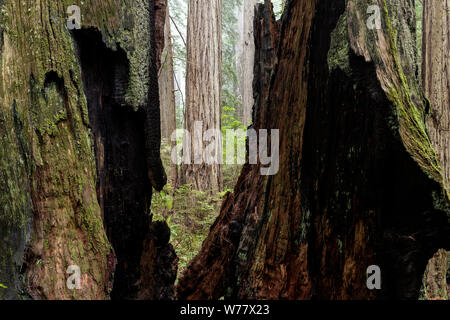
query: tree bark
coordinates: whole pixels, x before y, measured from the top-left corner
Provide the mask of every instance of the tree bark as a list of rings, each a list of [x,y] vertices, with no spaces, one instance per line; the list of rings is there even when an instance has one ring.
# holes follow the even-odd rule
[[[159,87],[161,111],[161,131],[162,137],[169,146],[170,144],[172,151],[176,146],[176,141],[172,141],[172,135],[176,129],[175,93],[174,82],[173,51],[170,26],[170,17],[169,8],[167,7],[164,26],[164,49],[161,56],[161,62],[159,70]],[[176,187],[178,184],[178,168],[177,163],[171,162],[170,167],[169,177],[172,186]]]
[[[121,0],[103,1],[9,1],[2,1],[1,42],[0,109],[0,232],[2,236],[0,247],[0,282],[9,288],[0,292],[0,298],[67,299],[109,299],[111,290],[116,297],[130,297],[136,294],[135,282],[140,276],[140,262],[146,237],[150,237],[150,222],[148,211],[153,187],[159,190],[165,185],[165,176],[159,156],[160,126],[154,35],[154,1],[140,0],[128,1],[125,7]],[[66,27],[67,9],[71,5],[79,5],[82,14],[81,29],[68,32]],[[67,285],[69,265],[80,267],[81,288],[73,291]],[[176,258],[165,254],[167,265]],[[155,287],[168,286],[159,282]]]
[[[163,60],[164,51],[167,45],[166,42],[166,23],[169,10],[168,4],[168,0],[155,0],[154,3],[155,28],[155,33],[156,55],[156,68],[158,71],[158,75],[159,77],[159,72],[163,63],[162,58]]]
[[[430,260],[427,265],[424,280],[425,298],[431,300],[448,300],[447,269],[448,271],[448,253],[446,250],[440,249]]]
[[[191,135],[190,142],[185,137],[184,144],[184,153],[190,152],[190,164],[182,165],[182,173],[183,183],[190,184],[197,190],[209,190],[213,192],[221,191],[223,187],[221,168],[222,156],[222,149],[220,137],[215,137],[210,142],[204,141],[207,130],[221,130],[221,86],[222,58],[221,50],[222,46],[222,0],[190,0],[188,7],[186,78],[186,95],[185,128]],[[215,146],[214,150],[220,163],[208,164],[206,149],[212,142]],[[199,122],[196,130],[195,122]]]
[[[235,255],[242,231],[244,225],[248,236],[245,240],[241,240],[242,251],[249,252],[252,248],[257,224],[263,210],[264,198],[264,191],[267,181],[267,176],[260,175],[260,165],[251,165],[247,163],[243,168],[242,172],[235,188],[235,193],[227,194],[221,208],[219,217],[214,224],[199,254],[189,266],[181,278],[177,290],[178,299],[219,299],[235,279],[238,269],[242,270],[244,266],[236,266],[234,260],[229,258]],[[256,49],[255,54],[254,72],[255,76],[253,86],[255,104],[253,108],[254,119],[251,128],[257,130],[267,128],[269,124],[267,106],[264,102],[270,84],[271,74],[275,61],[279,38],[279,25],[276,21],[271,2],[266,0],[265,5],[259,4],[255,7],[256,13],[254,17],[254,41]]]
[[[431,106],[431,114],[428,118],[427,122],[431,141],[436,151],[443,170],[445,184],[448,190],[450,184],[450,151],[448,147],[450,143],[450,30],[450,17],[449,12],[450,4],[450,0],[440,0],[434,1],[424,0],[423,5],[422,69],[423,84],[426,96],[429,98]],[[446,279],[447,269],[447,257],[448,253],[444,250],[440,250],[429,263],[426,270],[425,279],[425,292],[428,299],[448,299],[448,287]]]
[[[250,185],[241,184],[247,175],[248,166],[244,168],[234,194],[228,197],[199,255],[193,260],[179,284],[178,293],[181,298],[216,298],[220,297],[262,299],[364,299],[387,298],[417,299],[427,261],[440,247],[449,248],[449,199],[444,187],[442,170],[426,131],[425,121],[426,103],[417,75],[417,55],[415,36],[415,10],[410,0],[376,0],[381,14],[381,29],[368,29],[368,7],[375,3],[371,0],[356,1],[292,0],[287,3],[282,22],[279,47],[265,107],[255,117],[265,117],[267,129],[280,128],[280,171],[269,178],[256,194]],[[370,290],[367,285],[367,268],[372,265],[380,266],[382,285],[381,290]],[[225,253],[217,252],[216,246],[226,244]]]
[[[237,53],[237,72],[239,76],[239,80],[240,94],[242,102],[242,107],[243,111],[242,122],[245,127],[249,125],[252,119],[252,115],[251,112],[254,104],[253,97],[253,74],[255,50],[253,21],[254,21],[255,6],[258,1],[256,0],[244,0],[242,4],[241,15],[239,19],[240,27],[240,36]]]

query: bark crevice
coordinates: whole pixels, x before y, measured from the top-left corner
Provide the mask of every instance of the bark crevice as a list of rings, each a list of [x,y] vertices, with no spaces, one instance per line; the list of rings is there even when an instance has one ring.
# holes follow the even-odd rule
[[[116,51],[107,48],[103,42],[100,33],[90,30],[74,31],[74,39],[77,44],[89,114],[89,119],[97,166],[97,196],[101,210],[107,235],[114,249],[117,259],[113,288],[111,294],[111,299],[126,299],[135,298],[141,289],[141,276],[145,276],[141,271],[141,259],[154,249],[149,243],[155,236],[151,235],[152,218],[149,211],[153,185],[148,175],[149,165],[147,154],[148,139],[155,139],[148,135],[149,127],[157,124],[148,121],[148,111],[145,106],[136,110],[125,102],[125,95],[128,84],[129,67],[126,53],[118,46]],[[167,240],[165,245],[167,264],[176,264],[176,256]],[[164,286],[173,284],[174,280],[168,279],[168,283],[160,283]],[[171,295],[169,289],[162,297]],[[162,259],[155,254],[154,259]],[[155,283],[147,283],[150,287]],[[158,90],[152,87],[148,90]],[[155,263],[153,260],[146,263]]]

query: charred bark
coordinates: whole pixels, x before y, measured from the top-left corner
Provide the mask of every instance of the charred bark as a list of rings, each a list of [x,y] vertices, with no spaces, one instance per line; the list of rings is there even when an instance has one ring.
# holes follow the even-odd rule
[[[245,167],[234,193],[226,198],[222,211],[200,253],[191,263],[179,285],[178,292],[181,298],[215,298],[219,297],[265,299],[362,299],[391,298],[414,299],[418,297],[425,266],[437,249],[450,246],[448,195],[444,188],[442,171],[427,133],[425,123],[426,103],[417,75],[417,52],[415,48],[415,11],[410,1],[380,0],[376,2],[381,13],[381,29],[368,29],[368,7],[374,1],[353,1],[293,0],[288,2],[281,29],[279,50],[263,112],[267,128],[280,128],[280,172],[268,178],[263,188],[262,203],[256,206],[252,202],[257,193],[243,183],[249,169]],[[366,286],[366,270],[371,264],[381,267],[382,289],[373,291]],[[246,212],[258,212],[252,216]]]
[[[131,106],[124,104],[124,93],[127,85],[128,69],[126,56],[122,49],[115,52],[107,48],[101,40],[100,34],[87,30],[75,33],[75,40],[78,46],[85,90],[88,105],[90,125],[95,149],[97,172],[97,193],[107,235],[114,249],[118,262],[115,272],[114,285],[111,298],[121,298],[133,296],[135,290],[134,285],[139,279],[140,260],[144,241],[149,231],[150,217],[148,210],[151,202],[152,185],[147,175],[148,169],[145,156],[145,110],[134,111]]]
[[[134,0],[125,5],[119,0],[106,3],[96,1],[85,4],[79,3],[83,14],[82,29],[69,33],[66,28],[66,8],[73,3],[48,1],[20,3],[13,1],[4,1],[2,10],[10,17],[1,21],[4,34],[1,60],[2,76],[0,80],[2,91],[0,109],[0,138],[2,147],[0,151],[0,229],[6,241],[0,248],[0,282],[9,286],[0,292],[0,298],[30,297],[36,299],[109,299],[111,290],[113,298],[132,298],[151,286],[156,298],[170,297],[174,279],[169,276],[176,266],[176,257],[170,244],[160,244],[159,229],[151,224],[149,210],[153,186],[158,191],[165,185],[165,175],[160,158],[160,122],[156,59],[154,1]],[[152,270],[161,275],[168,266],[168,276],[143,284],[140,278],[146,266],[142,261],[159,264]],[[66,284],[68,266],[79,266],[81,274],[81,289],[72,291]],[[153,261],[145,260],[149,252],[157,252]],[[117,265],[113,289],[113,277]]]
[[[145,242],[140,266],[141,274],[140,280],[137,284],[139,290],[135,298],[139,300],[170,300],[174,299],[175,290],[174,285],[177,276],[178,264],[178,259],[174,250],[171,244],[169,244],[171,231],[165,222],[157,221],[152,223],[150,231]]]
[[[106,48],[99,34],[86,29],[75,33],[75,40],[78,47],[87,101],[96,157],[97,171],[97,193],[107,234],[117,256],[117,266],[115,271],[114,286],[111,295],[111,299],[131,299],[136,297],[152,299],[169,298],[174,294],[169,292],[151,295],[141,293],[151,287],[156,293],[162,287],[168,286],[173,288],[174,279],[162,279],[152,278],[155,282],[141,280],[156,275],[147,273],[150,265],[164,261],[159,251],[155,248],[153,239],[157,239],[156,235],[151,235],[152,223],[149,211],[153,187],[159,191],[165,183],[165,174],[159,156],[160,135],[159,130],[159,103],[156,66],[160,60],[156,50],[163,46],[151,40],[153,32],[150,32],[150,45],[152,49],[149,54],[149,97],[146,105],[139,106],[137,110],[126,102],[126,90],[129,84],[129,67],[125,52],[119,47],[116,51]],[[166,243],[165,263],[170,266],[170,271],[176,264],[176,256],[172,247]],[[150,27],[159,38],[164,30],[164,24],[153,25],[152,21],[160,16],[150,16]],[[165,15],[165,3],[159,2],[155,6],[160,15]],[[158,179],[151,182],[152,177]]]

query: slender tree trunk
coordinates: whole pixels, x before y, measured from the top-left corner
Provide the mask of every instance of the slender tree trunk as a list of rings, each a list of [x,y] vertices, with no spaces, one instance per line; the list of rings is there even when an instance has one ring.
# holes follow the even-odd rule
[[[238,46],[237,62],[240,88],[240,94],[242,101],[242,109],[243,111],[242,122],[244,126],[249,125],[252,120],[252,110],[254,102],[253,97],[253,74],[255,50],[253,19],[254,21],[255,6],[258,0],[244,0],[242,3],[242,8],[239,20],[240,26],[240,37]]]
[[[431,106],[431,113],[428,119],[428,125],[430,136],[433,146],[437,152],[443,170],[446,188],[450,189],[450,70],[450,0],[424,0],[423,6],[422,69],[423,84],[425,89],[425,94],[429,98]],[[444,250],[440,250],[429,263],[426,270],[425,279],[425,292],[428,299],[448,299],[448,288],[446,279],[447,269],[447,259],[448,253]]]
[[[168,0],[154,0],[154,5],[155,27],[155,33],[154,33],[156,48],[155,47],[156,59],[156,68],[158,72],[159,77],[159,72],[163,63],[164,50],[166,49],[166,22],[169,8],[168,4]],[[160,102],[162,99],[160,96]]]
[[[222,56],[221,52],[222,44],[222,0],[190,0],[188,7],[186,78],[186,97],[185,128],[190,134],[190,139],[184,138],[184,158],[189,152],[189,164],[182,165],[182,174],[185,183],[190,184],[197,190],[209,190],[213,192],[222,190],[223,186],[221,167],[222,157],[221,137],[217,135],[209,140],[206,134],[208,130],[215,130],[218,134],[221,129],[221,86]],[[207,155],[208,146],[213,147]]]
[[[279,48],[265,107],[258,110],[256,117],[265,117],[267,129],[280,129],[280,166],[278,174],[269,177],[263,187],[254,189],[254,182],[244,183],[248,167],[244,167],[237,189],[240,193],[228,197],[199,254],[188,267],[179,284],[178,293],[181,298],[221,298],[286,299],[360,299],[389,298],[418,299],[426,264],[438,248],[450,248],[449,201],[443,182],[442,170],[426,132],[425,120],[426,104],[417,74],[417,55],[415,35],[415,8],[410,0],[306,0],[290,0],[287,4],[281,29]],[[380,291],[370,287],[367,271],[371,265],[379,266],[381,283]],[[368,13],[368,7],[376,4],[380,10],[380,29]]]
[[[176,129],[175,96],[174,79],[173,50],[170,23],[170,14],[168,6],[166,10],[164,29],[164,48],[161,57],[161,63],[159,69],[159,85],[161,116],[161,130],[162,138],[172,149],[176,147],[176,141],[172,141],[172,135]],[[176,187],[178,184],[178,168],[177,164],[171,161],[170,165],[169,178],[172,186]]]

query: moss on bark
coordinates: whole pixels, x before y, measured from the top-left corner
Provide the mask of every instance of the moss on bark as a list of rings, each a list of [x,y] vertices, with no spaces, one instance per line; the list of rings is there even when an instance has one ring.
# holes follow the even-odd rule
[[[114,266],[114,255],[105,233],[101,214],[96,195],[96,168],[94,150],[90,135],[87,105],[75,43],[71,33],[66,27],[67,7],[75,4],[81,8],[82,28],[93,28],[101,32],[105,44],[113,50],[124,49],[128,60],[129,75],[125,98],[127,104],[136,110],[148,104],[151,56],[149,7],[154,2],[142,0],[107,0],[21,1],[7,0],[2,3],[0,24],[3,37],[0,69],[0,182],[0,228],[3,240],[0,246],[0,281],[10,289],[0,291],[0,298],[13,298],[24,292],[34,298],[59,298],[104,299],[108,297]],[[66,270],[69,265],[79,265],[81,269],[83,289],[71,291],[66,288]]]

